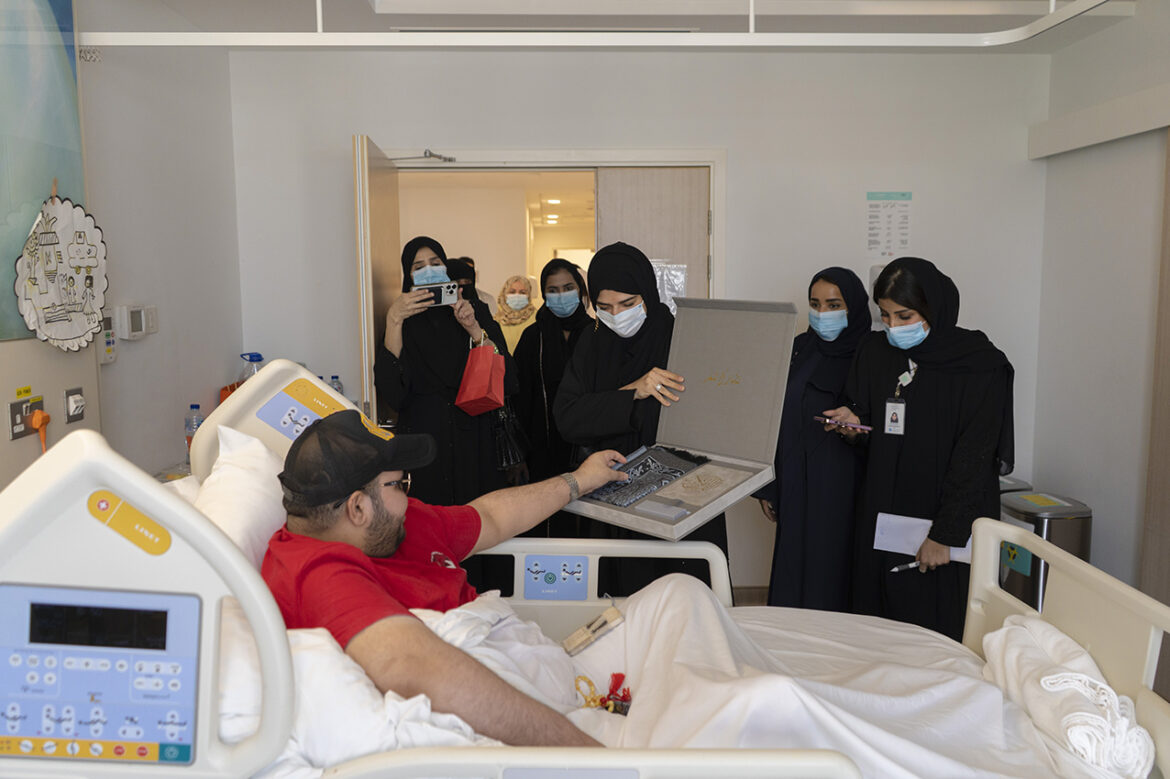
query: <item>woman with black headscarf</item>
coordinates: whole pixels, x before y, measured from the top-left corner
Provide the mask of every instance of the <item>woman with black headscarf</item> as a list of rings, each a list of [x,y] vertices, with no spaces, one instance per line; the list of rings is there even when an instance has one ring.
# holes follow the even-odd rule
[[[767,517],[777,524],[767,605],[846,611],[849,606],[853,542],[855,486],[859,480],[863,453],[813,419],[844,402],[845,382],[858,344],[870,329],[871,319],[865,287],[853,271],[833,266],[817,273],[809,284],[809,329],[794,339],[775,458],[775,481],[755,493]]]
[[[998,475],[1010,473],[1014,459],[1012,400],[1013,366],[982,332],[958,328],[959,293],[952,280],[925,259],[903,257],[887,265],[875,283],[873,298],[881,310],[885,332],[863,338],[846,384],[849,405],[825,413],[839,422],[870,424],[865,481],[858,518],[853,594],[855,610],[923,625],[961,640],[970,570],[967,564],[950,562],[950,548],[966,545],[974,518],[999,515]],[[874,535],[879,512],[930,520],[928,535],[913,556],[874,550]],[[917,565],[909,570],[891,570],[909,562]],[[857,436],[851,429],[837,428],[843,436]]]
[[[492,343],[505,358],[505,394],[516,390],[516,370],[501,333],[484,304],[461,287],[460,299],[453,305],[434,306],[430,293],[414,286],[451,280],[443,247],[435,240],[421,235],[408,242],[402,252],[403,283],[401,295],[390,305],[386,318],[386,334],[374,360],[375,386],[379,398],[398,413],[398,431],[428,433],[435,437],[439,451],[433,463],[412,472],[412,496],[434,505],[461,505],[504,485],[503,474],[498,468],[493,413],[470,416],[454,405],[471,347]],[[455,272],[466,276],[466,264]]]
[[[604,247],[593,257],[588,270],[588,282],[599,318],[584,332],[568,364],[554,404],[554,418],[565,440],[578,446],[576,462],[594,450],[615,449],[625,454],[656,443],[660,408],[679,402],[685,389],[684,378],[665,369],[670,349],[674,319],[668,307],[660,301],[654,269],[646,256],[635,247],[620,242]],[[671,570],[687,570],[676,561],[657,561],[637,569],[623,567],[620,586],[626,595]],[[688,535],[686,540],[707,540],[717,544],[727,554],[726,521],[722,514]],[[581,520],[591,536],[643,539],[647,536],[589,520]]]
[[[523,330],[515,352],[519,383],[516,409],[530,445],[528,464],[531,481],[544,479],[571,470],[571,446],[562,438],[553,418],[552,406],[569,360],[583,331],[595,322],[587,312],[589,298],[586,284],[578,266],[564,259],[553,259],[541,270],[540,283],[544,303],[536,312],[534,321]]]

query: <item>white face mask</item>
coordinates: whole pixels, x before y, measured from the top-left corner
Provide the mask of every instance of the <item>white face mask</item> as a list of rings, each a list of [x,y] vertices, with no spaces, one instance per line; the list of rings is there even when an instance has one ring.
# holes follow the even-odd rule
[[[522,293],[513,293],[505,295],[505,298],[507,305],[514,310],[522,310],[529,305],[529,296]]]
[[[629,338],[636,334],[640,329],[647,317],[646,309],[643,303],[625,310],[615,315],[603,310],[598,310],[598,316],[601,322],[622,338]]]

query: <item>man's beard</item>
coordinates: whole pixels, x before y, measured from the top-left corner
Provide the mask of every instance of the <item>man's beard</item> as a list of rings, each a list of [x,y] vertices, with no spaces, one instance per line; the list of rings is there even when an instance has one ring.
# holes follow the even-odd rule
[[[374,517],[367,532],[365,547],[366,554],[371,557],[388,557],[392,556],[401,543],[405,536],[404,525],[404,517],[394,517],[387,508],[379,497],[372,501]]]

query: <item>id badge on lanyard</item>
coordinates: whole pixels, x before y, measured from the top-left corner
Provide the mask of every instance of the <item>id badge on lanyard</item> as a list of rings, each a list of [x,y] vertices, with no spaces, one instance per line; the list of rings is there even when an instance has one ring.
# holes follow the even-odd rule
[[[884,434],[903,436],[906,424],[906,401],[901,396],[901,390],[912,382],[916,373],[917,365],[911,360],[909,364],[909,369],[898,377],[898,383],[895,390],[894,397],[888,399],[886,403],[883,426]]]

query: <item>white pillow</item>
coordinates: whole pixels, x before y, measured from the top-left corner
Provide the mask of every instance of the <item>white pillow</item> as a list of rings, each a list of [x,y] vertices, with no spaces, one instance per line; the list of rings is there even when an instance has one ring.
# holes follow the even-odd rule
[[[189,475],[179,479],[167,481],[163,483],[163,487],[173,492],[190,504],[194,504],[199,492],[200,487],[200,483],[194,475]]]
[[[281,459],[256,438],[222,425],[218,428],[219,454],[211,472],[204,481],[194,502],[195,507],[211,519],[243,552],[255,567],[259,570],[270,537],[287,519],[282,504],[283,492],[277,476],[283,467]]]

